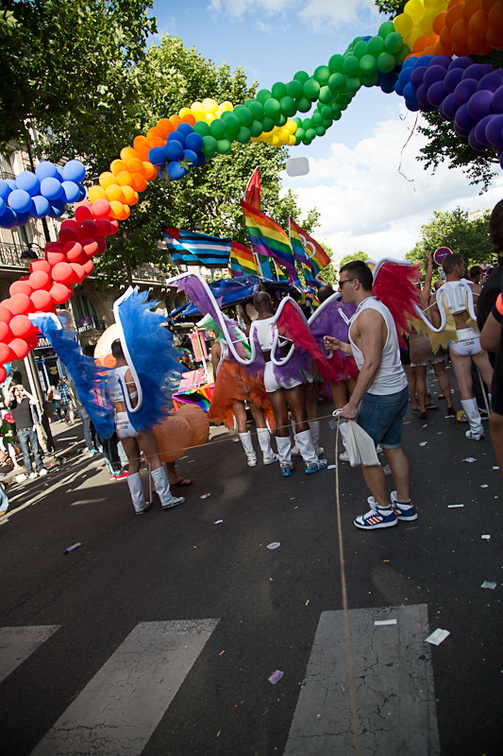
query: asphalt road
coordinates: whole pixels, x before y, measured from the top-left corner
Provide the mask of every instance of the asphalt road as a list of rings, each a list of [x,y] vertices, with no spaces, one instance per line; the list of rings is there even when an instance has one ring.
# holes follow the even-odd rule
[[[282,479],[276,466],[248,468],[241,447],[228,435],[217,435],[206,446],[191,450],[179,465],[180,473],[193,479],[183,506],[163,513],[157,500],[144,517],[133,517],[126,481],[110,482],[100,459],[77,455],[48,477],[11,487],[11,511],[0,520],[1,593],[0,598],[0,753],[6,755],[43,754],[144,754],[148,756],[264,756],[268,754],[431,754],[496,756],[503,746],[501,632],[503,583],[501,533],[503,487],[489,439],[478,443],[465,439],[466,426],[446,417],[442,408],[423,421],[408,415],[403,442],[412,464],[412,485],[420,519],[385,530],[364,532],[352,526],[354,515],[367,511],[366,492],[359,471],[339,463],[340,513],[344,561],[339,550],[335,469],[306,477],[299,459],[294,477]],[[333,464],[335,436],[329,425],[331,405],[323,405],[321,440]],[[451,633],[438,647],[423,640],[438,627]],[[342,575],[347,587],[347,614],[342,610]],[[277,669],[284,674],[275,685],[267,680]],[[64,549],[78,541],[82,547],[64,556]],[[484,581],[496,583],[496,588],[480,588]],[[350,646],[344,634],[348,620]]]

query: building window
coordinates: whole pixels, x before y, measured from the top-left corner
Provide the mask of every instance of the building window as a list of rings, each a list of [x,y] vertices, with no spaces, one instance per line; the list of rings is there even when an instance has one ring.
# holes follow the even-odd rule
[[[99,329],[99,322],[95,308],[91,300],[85,294],[77,294],[72,297],[72,305],[76,323],[75,324],[78,331],[81,331],[95,329]]]

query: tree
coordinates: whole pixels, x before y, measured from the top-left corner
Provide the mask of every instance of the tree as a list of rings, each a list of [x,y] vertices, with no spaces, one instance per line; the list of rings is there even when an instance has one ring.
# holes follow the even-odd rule
[[[468,212],[457,207],[453,212],[441,212],[435,211],[433,219],[421,228],[421,237],[415,247],[405,257],[410,260],[422,263],[424,273],[426,269],[426,251],[433,253],[440,247],[447,247],[454,252],[462,255],[468,268],[476,264],[489,263],[493,255],[488,239],[490,210],[471,218]]]
[[[364,262],[369,259],[367,254],[361,251],[346,255],[340,261],[339,270],[346,264],[350,262],[357,261],[362,261]]]

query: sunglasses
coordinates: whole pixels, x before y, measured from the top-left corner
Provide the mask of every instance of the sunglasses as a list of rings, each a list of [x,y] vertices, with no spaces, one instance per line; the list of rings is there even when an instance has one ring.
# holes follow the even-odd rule
[[[342,288],[345,283],[355,281],[353,280],[358,280],[355,278],[351,278],[349,279],[339,280],[338,283],[339,288]]]

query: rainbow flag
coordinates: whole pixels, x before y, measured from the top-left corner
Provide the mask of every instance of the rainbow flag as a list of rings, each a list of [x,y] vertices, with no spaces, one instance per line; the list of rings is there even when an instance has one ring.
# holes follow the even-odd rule
[[[235,241],[232,241],[232,246],[229,258],[229,268],[231,277],[246,275],[250,274],[259,276],[261,272],[255,256],[254,252],[249,249],[245,246]]]
[[[244,200],[254,208],[260,211],[261,203],[261,184],[260,180],[259,169],[255,168],[249,180],[245,190]]]
[[[279,224],[258,210],[242,199],[241,203],[247,229],[252,247],[257,255],[269,256],[278,263],[286,268],[292,279],[296,276],[293,251],[288,237]]]
[[[314,275],[317,276],[321,269],[331,263],[330,258],[321,245],[317,242],[304,231],[290,217],[290,238],[296,259],[303,263],[306,261],[306,257]],[[303,248],[304,258],[296,256],[301,254],[299,246]]]

